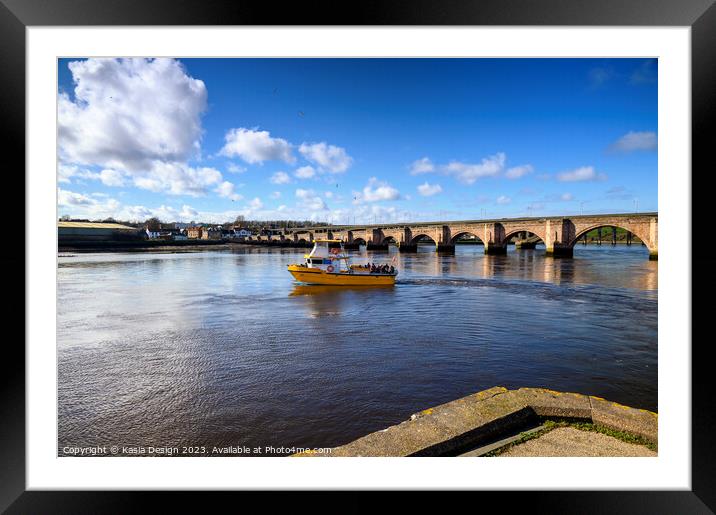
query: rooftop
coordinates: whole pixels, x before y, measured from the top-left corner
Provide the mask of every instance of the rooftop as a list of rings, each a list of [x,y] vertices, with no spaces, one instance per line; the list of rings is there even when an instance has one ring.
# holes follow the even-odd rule
[[[137,230],[137,228],[116,223],[86,222],[78,222],[58,221],[58,228],[78,228],[101,229],[133,230]]]

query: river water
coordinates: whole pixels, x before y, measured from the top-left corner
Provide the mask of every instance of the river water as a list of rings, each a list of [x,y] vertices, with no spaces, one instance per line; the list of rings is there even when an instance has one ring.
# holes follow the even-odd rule
[[[649,261],[643,246],[577,246],[573,259],[547,259],[543,249],[508,251],[508,256],[485,256],[480,245],[459,245],[454,255],[435,254],[434,247],[424,247],[414,254],[354,251],[354,262],[386,262],[394,258],[400,273],[395,287],[360,289],[295,285],[285,264],[301,261],[304,249],[272,249],[237,245],[231,250],[184,253],[109,253],[62,255],[58,258],[58,454],[67,446],[204,446],[208,455],[214,447],[275,447],[270,453],[281,454],[280,448],[336,446],[409,418],[412,413],[494,386],[513,388],[528,386],[591,394],[639,408],[657,411],[657,262]]]

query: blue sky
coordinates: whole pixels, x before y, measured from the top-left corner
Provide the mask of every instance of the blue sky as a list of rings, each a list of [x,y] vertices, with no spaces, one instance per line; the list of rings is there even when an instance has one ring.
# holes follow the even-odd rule
[[[154,215],[165,221],[230,221],[240,214],[251,219],[302,219],[346,223],[550,215],[657,210],[657,61],[653,59],[187,59],[79,60],[59,60],[58,109],[58,213],[81,217],[143,220]]]

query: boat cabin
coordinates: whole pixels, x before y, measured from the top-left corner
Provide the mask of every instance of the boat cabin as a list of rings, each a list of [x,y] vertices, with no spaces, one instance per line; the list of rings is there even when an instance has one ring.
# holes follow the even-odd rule
[[[342,248],[341,240],[334,240],[322,239],[320,240],[314,240],[314,246],[310,253],[304,256],[305,260],[305,265],[309,268],[318,268],[330,272],[338,273],[342,271],[349,271],[348,259]],[[330,244],[339,244],[340,248],[334,245],[332,249]]]

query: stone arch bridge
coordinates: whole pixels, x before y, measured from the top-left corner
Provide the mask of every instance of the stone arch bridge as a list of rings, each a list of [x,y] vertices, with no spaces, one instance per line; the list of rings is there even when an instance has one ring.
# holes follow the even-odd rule
[[[466,236],[479,240],[484,246],[485,254],[504,254],[510,241],[533,243],[540,240],[545,244],[547,254],[560,257],[572,257],[574,245],[589,232],[595,229],[607,228],[607,232],[620,228],[640,239],[648,249],[650,258],[656,259],[658,255],[658,213],[636,213],[628,214],[584,215],[556,217],[542,217],[465,221],[424,222],[416,223],[355,226],[338,226],[291,229],[272,235],[269,239],[296,243],[313,241],[318,238],[338,239],[348,246],[366,245],[370,248],[385,248],[390,244],[396,244],[402,252],[415,252],[419,241],[432,241],[438,251],[454,251],[455,241]]]

